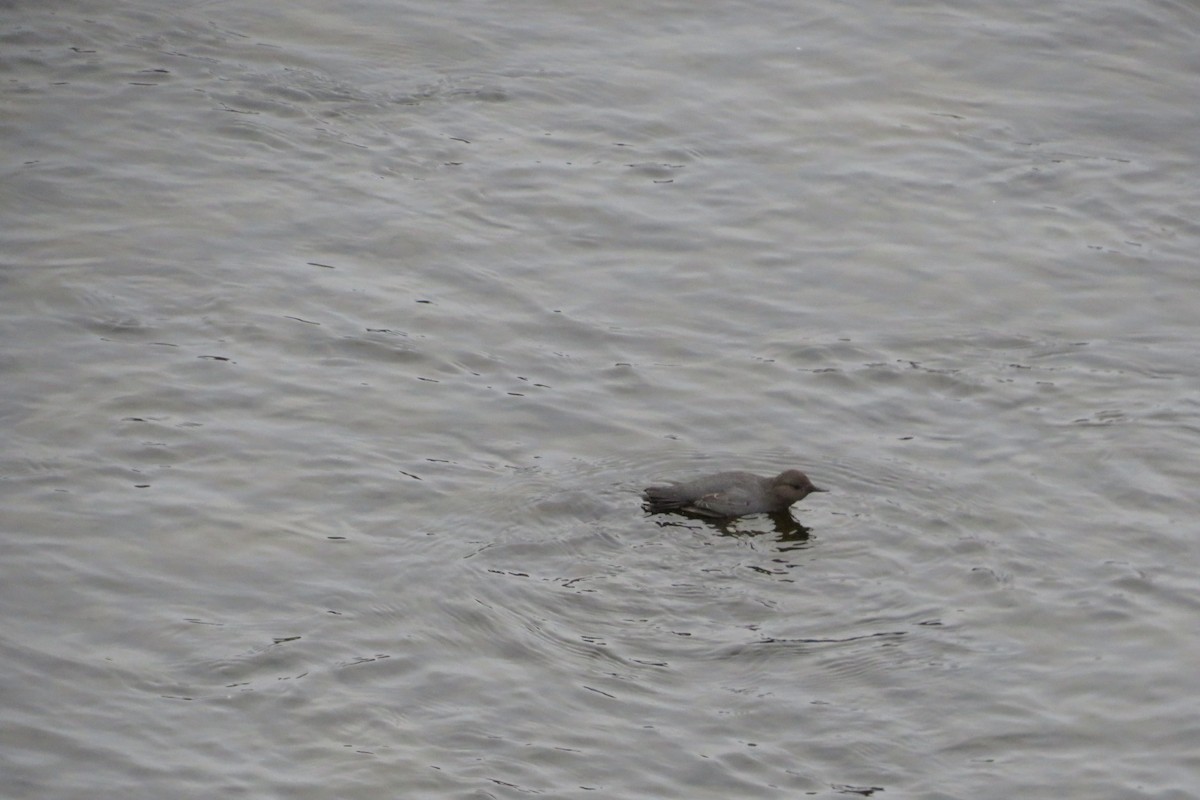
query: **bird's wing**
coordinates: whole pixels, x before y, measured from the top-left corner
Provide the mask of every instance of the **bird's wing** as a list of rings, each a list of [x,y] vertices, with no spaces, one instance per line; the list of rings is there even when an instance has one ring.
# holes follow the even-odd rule
[[[691,507],[698,513],[721,517],[735,517],[746,513],[750,507],[750,498],[748,493],[744,490],[736,488],[725,492],[716,492],[701,496],[692,503]]]

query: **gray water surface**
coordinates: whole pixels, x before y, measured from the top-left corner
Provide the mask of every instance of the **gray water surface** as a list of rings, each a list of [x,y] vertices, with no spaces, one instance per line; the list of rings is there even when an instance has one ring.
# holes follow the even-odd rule
[[[1200,10],[1182,3],[703,3],[133,2],[9,3],[0,30],[0,377],[0,697],[0,765],[6,797],[591,798],[995,797],[1189,798],[1200,774],[1200,565],[1194,491],[1199,482]],[[795,466],[832,491],[795,506],[793,527],[755,516],[725,528],[642,512],[637,494],[645,484],[730,468],[772,473]]]

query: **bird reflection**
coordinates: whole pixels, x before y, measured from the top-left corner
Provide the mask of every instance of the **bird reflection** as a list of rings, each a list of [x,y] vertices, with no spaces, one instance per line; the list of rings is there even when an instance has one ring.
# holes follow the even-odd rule
[[[715,529],[723,536],[740,537],[760,536],[774,534],[777,542],[789,545],[788,550],[806,546],[809,542],[811,529],[801,524],[788,512],[758,515],[733,519],[719,519],[683,512],[675,512],[672,519],[659,519],[655,522],[661,527],[680,527],[692,530]],[[686,522],[678,518],[686,518]],[[769,521],[769,527],[765,525]]]

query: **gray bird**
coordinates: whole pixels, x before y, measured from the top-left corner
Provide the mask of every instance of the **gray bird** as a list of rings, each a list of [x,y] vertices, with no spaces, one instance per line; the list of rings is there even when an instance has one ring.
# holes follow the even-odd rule
[[[644,489],[645,508],[651,513],[678,511],[713,518],[731,518],[760,513],[776,514],[786,512],[790,506],[813,492],[824,492],[829,490],[816,487],[804,473],[793,469],[772,477],[763,477],[740,471],[719,473],[683,482],[674,482],[666,486],[651,486]]]

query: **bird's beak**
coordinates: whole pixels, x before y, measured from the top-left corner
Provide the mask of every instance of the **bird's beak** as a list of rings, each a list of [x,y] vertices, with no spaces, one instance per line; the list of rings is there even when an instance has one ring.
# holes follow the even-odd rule
[[[829,492],[829,490],[824,488],[820,488],[815,486],[813,486],[811,491],[818,492]]]

